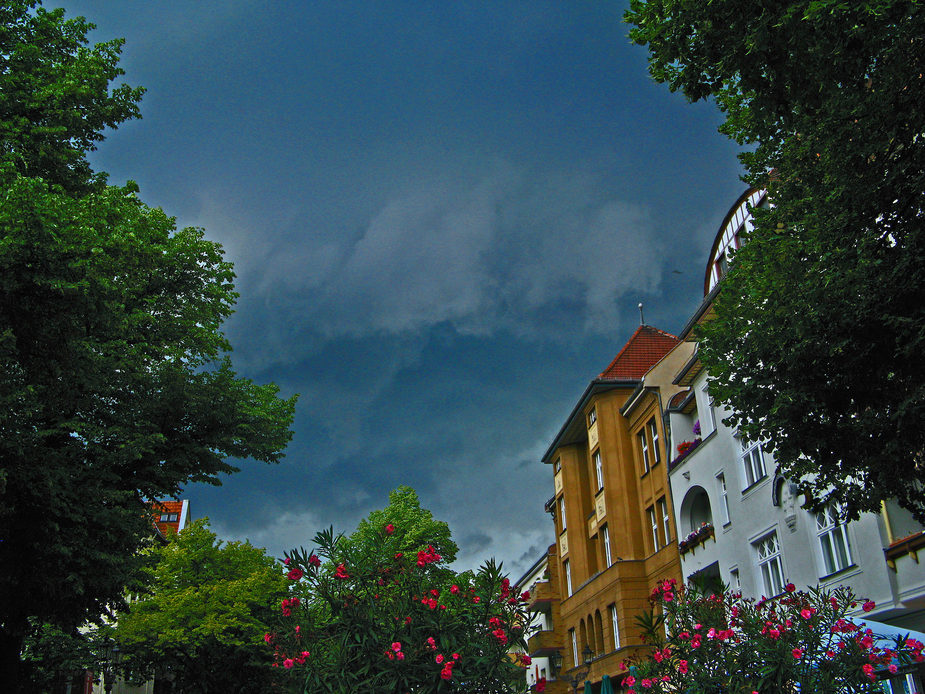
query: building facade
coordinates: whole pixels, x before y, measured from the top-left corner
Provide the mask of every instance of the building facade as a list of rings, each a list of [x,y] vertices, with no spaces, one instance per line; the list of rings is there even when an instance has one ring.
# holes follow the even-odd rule
[[[667,377],[677,370],[688,346],[679,343],[675,336],[641,324],[611,364],[587,387],[542,458],[552,469],[554,495],[546,505],[554,520],[556,542],[547,553],[548,579],[534,588],[535,606],[549,617],[552,628],[538,632],[530,640],[531,655],[548,656],[558,651],[563,658],[557,679],[560,686],[576,677],[596,683],[605,675],[620,675],[620,663],[643,646],[634,623],[635,617],[649,609],[648,597],[656,582],[666,578],[680,579],[680,564],[667,475],[667,439],[661,415],[661,390],[655,383],[660,377],[668,393],[675,388]],[[655,374],[644,380],[650,370]]]

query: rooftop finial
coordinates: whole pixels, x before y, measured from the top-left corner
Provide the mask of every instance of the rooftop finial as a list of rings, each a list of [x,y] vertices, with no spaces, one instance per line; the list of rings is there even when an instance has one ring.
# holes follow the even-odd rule
[[[645,325],[643,310],[643,304],[641,301],[638,305],[638,307],[640,315],[640,325]]]

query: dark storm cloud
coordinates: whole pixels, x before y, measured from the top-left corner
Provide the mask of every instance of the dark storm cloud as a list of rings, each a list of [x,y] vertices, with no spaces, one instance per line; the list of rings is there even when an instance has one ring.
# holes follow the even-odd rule
[[[628,45],[620,3],[559,2],[421,3],[317,2],[200,2],[102,3],[64,0],[69,14],[83,13],[99,25],[96,41],[124,35],[126,82],[147,86],[142,121],[125,124],[93,156],[114,181],[137,180],[143,199],[221,242],[238,270],[239,310],[226,326],[238,370],[256,380],[278,382],[284,394],[301,393],[291,447],[280,466],[246,465],[219,488],[190,487],[193,515],[209,515],[220,535],[249,538],[277,554],[330,525],[348,532],[398,484],[411,484],[436,517],[449,522],[460,547],[459,566],[470,567],[495,554],[516,578],[552,541],[552,524],[542,505],[552,492],[550,471],[537,461],[589,380],[607,364],[638,322],[637,303],[644,300],[648,322],[676,331],[699,301],[706,247],[725,209],[741,190],[731,146],[714,132],[719,117],[711,105],[689,106],[647,78],[643,50]]]

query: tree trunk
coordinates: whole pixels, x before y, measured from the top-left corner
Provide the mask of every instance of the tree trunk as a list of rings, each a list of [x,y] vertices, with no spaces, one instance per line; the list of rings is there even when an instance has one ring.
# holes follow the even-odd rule
[[[22,652],[22,648],[29,624],[25,618],[10,617],[0,628],[0,680],[3,684],[3,691],[9,694],[19,694],[24,691],[24,684],[21,680],[22,670],[20,657]]]

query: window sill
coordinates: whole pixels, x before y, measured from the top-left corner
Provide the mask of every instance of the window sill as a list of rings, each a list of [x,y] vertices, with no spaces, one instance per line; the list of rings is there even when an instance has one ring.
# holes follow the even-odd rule
[[[858,565],[852,563],[844,568],[831,573],[820,577],[819,580],[821,582],[829,581],[837,577],[842,577],[846,574],[853,572],[859,569]]]
[[[749,493],[769,479],[769,476],[766,474],[760,478],[753,483],[742,490],[741,493],[743,496]]]

